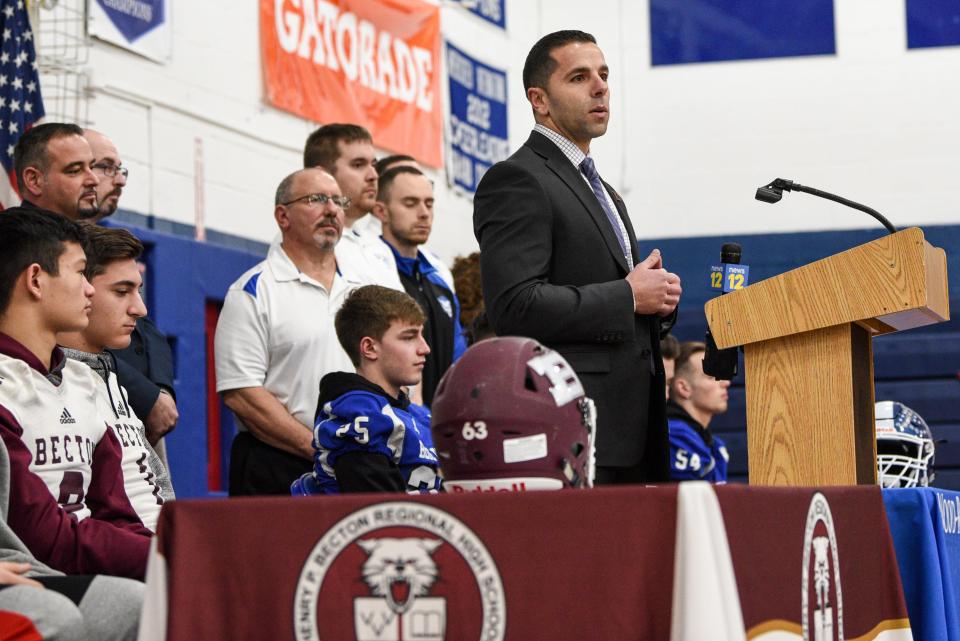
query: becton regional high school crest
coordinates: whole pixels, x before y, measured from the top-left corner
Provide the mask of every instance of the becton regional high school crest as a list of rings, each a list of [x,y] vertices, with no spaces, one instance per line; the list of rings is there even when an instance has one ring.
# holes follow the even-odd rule
[[[423,641],[466,640],[503,641],[506,622],[506,605],[501,579],[493,559],[479,537],[455,516],[426,504],[411,502],[388,502],[369,506],[347,515],[326,532],[307,557],[297,585],[294,604],[294,627],[297,641],[352,639],[359,641]]]

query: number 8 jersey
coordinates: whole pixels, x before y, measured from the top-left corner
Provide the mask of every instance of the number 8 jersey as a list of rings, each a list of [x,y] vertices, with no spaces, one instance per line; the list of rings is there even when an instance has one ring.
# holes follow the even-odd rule
[[[0,432],[9,454],[11,491],[7,522],[39,560],[67,574],[108,574],[142,579],[151,534],[143,525],[124,492],[120,443],[102,416],[98,387],[103,382],[87,365],[66,359],[59,347],[53,351],[51,373],[32,353],[11,338],[0,334]]]

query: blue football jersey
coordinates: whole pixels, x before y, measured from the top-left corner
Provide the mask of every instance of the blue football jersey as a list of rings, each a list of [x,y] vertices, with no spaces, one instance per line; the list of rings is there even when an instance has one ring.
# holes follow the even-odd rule
[[[670,446],[671,480],[704,480],[716,483],[725,483],[727,479],[727,467],[729,455],[722,439],[713,435],[713,445],[708,446],[695,428],[681,419],[671,418],[668,422]]]
[[[312,478],[304,478],[300,488],[303,493],[340,494],[335,469],[339,457],[352,452],[365,452],[381,454],[394,463],[399,469],[409,493],[437,493],[441,487],[437,455],[432,440],[429,409],[411,403],[404,410],[391,404],[387,398],[367,390],[352,390],[321,406],[316,420],[313,443],[316,450]]]

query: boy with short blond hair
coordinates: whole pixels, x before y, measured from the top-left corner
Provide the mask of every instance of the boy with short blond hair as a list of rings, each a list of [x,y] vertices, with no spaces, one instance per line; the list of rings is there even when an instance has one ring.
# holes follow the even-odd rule
[[[424,315],[417,303],[405,293],[371,284],[351,293],[337,314],[335,324],[338,338],[356,368],[356,373],[336,372],[325,375],[321,381],[314,435],[315,459],[314,471],[295,481],[291,488],[294,495],[377,492],[435,493],[442,488],[430,428],[430,414],[427,408],[411,403],[403,388],[420,382],[426,355],[430,351],[422,335]]]

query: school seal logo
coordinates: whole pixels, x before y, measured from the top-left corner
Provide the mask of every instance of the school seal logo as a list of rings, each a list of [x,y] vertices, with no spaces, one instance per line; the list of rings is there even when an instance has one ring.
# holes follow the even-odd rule
[[[802,637],[804,641],[844,641],[842,596],[837,542],[831,510],[825,496],[818,492],[813,495],[808,511],[804,539],[802,577],[802,612],[801,617]]]
[[[446,639],[474,639],[485,641],[503,641],[506,621],[505,598],[501,578],[491,555],[476,534],[452,514],[422,503],[400,501],[372,505],[353,512],[334,524],[318,541],[304,563],[296,589],[294,604],[294,625],[296,641],[351,638],[360,641],[442,641]],[[456,625],[448,632],[448,610]]]

